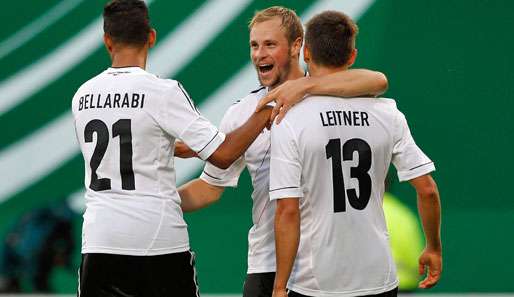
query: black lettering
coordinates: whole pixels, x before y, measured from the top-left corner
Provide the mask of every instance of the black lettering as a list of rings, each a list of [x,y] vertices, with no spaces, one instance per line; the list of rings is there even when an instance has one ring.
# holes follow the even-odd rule
[[[120,108],[120,104],[121,96],[119,93],[115,93],[117,94],[114,94],[114,98],[113,105],[114,108]]]
[[[104,108],[112,108],[111,99],[111,94],[108,94],[104,103]]]
[[[363,125],[364,125],[364,122],[366,126],[369,126],[368,118],[368,114],[365,112],[361,112],[361,117]]]
[[[131,107],[133,108],[137,108],[139,104],[139,94],[134,93],[133,95],[132,93],[132,102]]]
[[[83,109],[84,97],[82,97],[84,96],[80,97],[79,102],[79,109],[77,110],[81,111]]]
[[[96,107],[93,105],[94,101],[93,103],[94,97],[93,99],[93,94],[88,95],[90,96],[89,104],[89,108],[93,109]]]
[[[96,108],[102,108],[101,104],[100,106],[100,101],[101,95],[99,94],[98,93],[97,100]]]
[[[360,119],[359,117],[359,113],[361,113],[357,111],[353,111],[353,122],[354,126],[360,126],[359,119]]]
[[[130,106],[129,101],[129,97],[128,93],[125,93],[122,104],[122,108],[129,108]]]
[[[340,111],[335,111],[335,112],[337,115],[336,122],[337,120],[337,125],[342,125],[341,115],[342,111],[338,110]]]
[[[141,108],[145,107],[144,106],[144,104],[145,94],[142,94],[141,103]]]
[[[84,98],[84,109],[88,109],[88,99],[89,95],[85,95]]]
[[[324,118],[322,113],[320,111],[320,116],[322,124],[322,126],[327,126],[329,125],[325,123]]]
[[[335,125],[334,120],[335,120],[333,111],[328,111],[326,112],[327,116],[328,125],[333,126]]]
[[[351,112],[349,111],[343,111],[344,124],[348,126],[348,125],[352,125],[351,114]]]

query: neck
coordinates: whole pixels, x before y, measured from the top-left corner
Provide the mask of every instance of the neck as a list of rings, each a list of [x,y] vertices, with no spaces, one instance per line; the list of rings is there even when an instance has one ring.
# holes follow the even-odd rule
[[[338,72],[343,71],[348,69],[348,66],[344,65],[345,66],[335,67],[329,67],[318,65],[311,63],[308,68],[309,68],[309,72],[310,76],[315,77],[317,77],[327,75]]]
[[[305,72],[304,71],[301,67],[298,62],[294,62],[296,63],[292,63],[290,71],[286,79],[289,80],[297,79],[305,76]]]
[[[146,46],[142,48],[125,47],[113,50],[111,53],[112,63],[112,67],[125,67],[136,66],[145,69],[146,67],[147,56],[148,50]]]
[[[301,67],[297,59],[296,61],[292,61],[288,75],[279,84],[269,87],[270,91],[279,86],[283,83],[288,80],[294,80],[305,76],[305,72],[304,71]]]

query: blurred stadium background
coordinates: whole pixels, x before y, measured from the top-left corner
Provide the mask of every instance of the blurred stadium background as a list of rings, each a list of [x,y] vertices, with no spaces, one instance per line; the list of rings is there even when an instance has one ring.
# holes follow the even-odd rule
[[[151,72],[181,81],[204,114],[218,123],[228,105],[257,87],[256,77],[249,61],[247,22],[256,10],[273,5],[284,5],[295,9],[304,21],[317,12],[327,9],[342,10],[359,22],[357,67],[376,69],[388,74],[390,86],[386,96],[396,99],[401,110],[406,114],[417,142],[437,164],[435,176],[440,188],[443,207],[444,272],[440,284],[428,293],[449,293],[455,296],[476,296],[470,293],[514,292],[514,196],[509,186],[514,176],[510,170],[514,165],[514,73],[514,0],[319,0],[273,1],[251,0],[172,1],[166,0],[148,0],[153,26],[158,30],[158,41],[150,56],[148,68]],[[80,240],[83,175],[83,161],[76,145],[70,108],[71,97],[80,84],[109,66],[109,60],[102,44],[101,13],[104,1],[69,0],[6,1],[1,12],[0,47],[0,172],[0,288],[7,275],[19,275],[21,290],[28,293],[40,290],[30,279],[46,264],[47,292],[73,294],[76,288],[76,269],[80,261]],[[246,269],[246,234],[251,222],[251,184],[246,173],[236,191],[229,189],[218,204],[187,217],[192,245],[198,256],[199,283],[204,294],[239,294]],[[390,190],[415,212],[415,194],[408,185],[394,181]],[[199,175],[202,164],[198,162],[178,162],[179,183]]]

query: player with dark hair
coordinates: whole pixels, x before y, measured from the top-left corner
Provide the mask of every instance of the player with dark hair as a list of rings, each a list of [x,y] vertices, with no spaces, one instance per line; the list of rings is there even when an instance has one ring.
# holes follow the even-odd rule
[[[395,266],[390,250],[382,203],[386,175],[391,162],[396,167],[400,181],[410,181],[418,195],[418,207],[425,233],[426,247],[419,259],[420,274],[428,268],[427,276],[419,285],[422,289],[434,286],[439,279],[442,266],[440,230],[440,203],[437,187],[430,174],[435,168],[433,163],[416,145],[410,133],[405,117],[397,108],[394,99],[356,98],[344,100],[332,97],[311,96],[293,107],[285,116],[281,124],[271,128],[270,200],[276,201],[275,231],[277,266],[273,297],[294,296],[396,296],[398,283]],[[355,39],[357,27],[349,17],[339,12],[327,11],[312,18],[307,24],[304,57],[312,76],[317,77],[347,70],[356,58]],[[285,286],[291,290],[288,294]]]
[[[299,56],[303,40],[303,28],[300,20],[294,11],[283,7],[274,6],[257,12],[249,24],[250,38],[250,53],[252,62],[256,70],[261,86],[233,105],[226,112],[220,125],[220,132],[230,132],[253,115],[260,100],[268,100],[277,99],[276,114],[280,111],[284,112],[289,106],[302,99],[306,93],[345,96],[354,96],[368,94],[378,94],[385,91],[387,83],[383,74],[367,70],[357,70],[331,74],[327,76],[314,78],[306,76],[299,63]],[[225,171],[207,163],[199,179],[194,180],[179,188],[183,211],[192,211],[217,201],[226,187],[236,187],[241,173],[245,167],[249,170],[253,187],[252,197],[253,201],[252,217],[253,225],[248,234],[248,269],[243,291],[243,297],[271,296],[275,271],[275,248],[273,230],[273,222],[275,203],[269,201],[269,166],[270,134],[269,130],[264,130],[241,158]],[[292,83],[286,88],[293,88],[295,92],[274,93],[273,90],[288,90],[280,88],[288,81]],[[265,98],[268,93],[271,97]]]
[[[200,114],[185,89],[175,80],[161,79],[145,71],[148,51],[155,43],[157,33],[150,26],[147,8],[142,0],[113,0],[104,7],[104,42],[112,61],[112,66],[83,84],[73,97],[72,105],[76,134],[85,162],[86,209],[84,216],[82,246],[82,259],[79,275],[78,296],[90,297],[111,296],[147,296],[151,297],[178,296],[199,296],[194,265],[194,254],[190,251],[187,227],[182,215],[181,202],[175,184],[175,171],[173,165],[175,139],[180,139],[193,149],[198,156],[222,168],[226,168],[241,155],[268,123],[271,110],[253,114],[243,125],[225,135]]]

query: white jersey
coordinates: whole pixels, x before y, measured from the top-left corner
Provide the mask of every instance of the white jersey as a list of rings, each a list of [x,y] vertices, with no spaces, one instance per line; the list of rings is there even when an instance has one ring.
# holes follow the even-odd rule
[[[202,179],[210,184],[225,187],[236,187],[241,173],[246,166],[250,174],[253,186],[252,201],[253,199],[252,216],[253,225],[248,233],[248,273],[255,273],[274,272],[276,268],[275,261],[275,252],[273,224],[275,209],[275,203],[269,200],[269,177],[270,131],[265,128],[243,155],[227,169],[223,170],[207,163],[201,176]],[[227,133],[243,125],[255,111],[258,101],[268,93],[265,87],[253,92],[232,106],[226,111],[219,128],[221,132]]]
[[[110,68],[83,84],[73,97],[72,106],[77,137],[85,162],[86,210],[84,216],[82,243],[82,253],[105,253],[129,255],[155,255],[180,252],[190,249],[187,228],[180,206],[181,201],[176,189],[174,163],[174,143],[176,138],[181,139],[204,159],[208,158],[224,140],[224,134],[199,114],[188,95],[177,81],[159,78],[138,67]]]
[[[433,163],[416,145],[410,133],[405,117],[396,107],[394,99],[356,98],[342,100],[338,98],[317,96],[309,98],[292,108],[281,123],[272,127],[272,139],[270,185],[270,199],[299,197],[301,220],[300,245],[288,286],[292,290],[305,295],[318,296],[350,296],[373,295],[394,289],[398,284],[395,265],[390,250],[386,225],[382,205],[385,178],[391,162],[395,165],[400,181],[409,180],[435,170]]]

